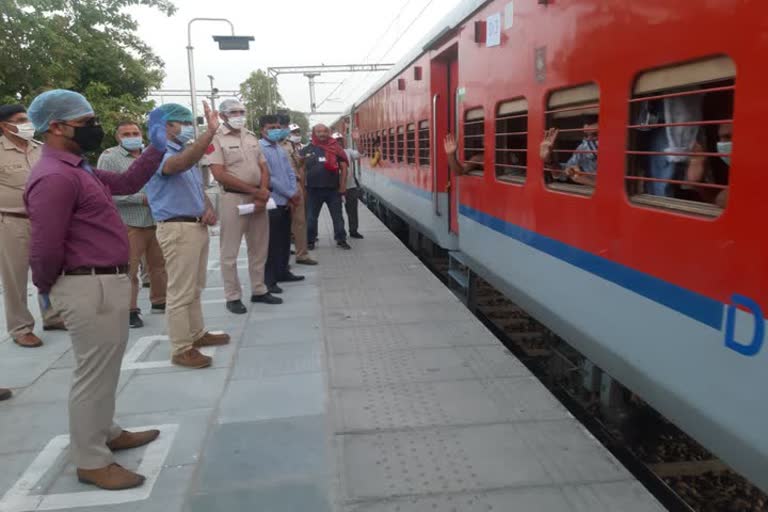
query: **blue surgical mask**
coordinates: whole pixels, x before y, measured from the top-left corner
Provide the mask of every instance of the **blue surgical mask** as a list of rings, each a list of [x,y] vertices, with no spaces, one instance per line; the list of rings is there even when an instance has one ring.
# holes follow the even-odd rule
[[[280,142],[282,139],[283,131],[285,130],[281,129],[271,129],[267,131],[266,135],[267,139],[273,142]]]
[[[717,142],[717,153],[726,153],[730,155],[732,152],[732,142],[728,141],[729,142]],[[731,162],[731,156],[721,156],[721,158],[726,164],[730,166]]]
[[[195,135],[195,131],[193,126],[189,125],[182,125],[181,132],[176,136],[176,140],[182,145],[184,145],[194,139]]]
[[[143,149],[144,145],[143,144],[143,139],[140,137],[126,137],[121,140],[122,147],[128,151],[135,151]]]

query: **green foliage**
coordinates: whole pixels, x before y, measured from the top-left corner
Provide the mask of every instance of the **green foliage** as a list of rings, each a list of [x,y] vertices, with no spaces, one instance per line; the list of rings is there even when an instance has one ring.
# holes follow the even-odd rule
[[[253,128],[258,128],[258,119],[263,115],[275,113],[283,107],[283,99],[278,90],[276,80],[268,76],[263,70],[258,70],[251,73],[249,77],[240,85],[241,98],[246,107],[248,114],[248,124]]]
[[[135,121],[138,125],[143,127],[147,115],[155,106],[154,101],[142,101],[126,93],[118,96],[111,93],[109,86],[97,82],[89,85],[83,93],[89,101],[97,114],[106,133],[101,150],[116,145],[114,134],[118,123],[125,120]]]

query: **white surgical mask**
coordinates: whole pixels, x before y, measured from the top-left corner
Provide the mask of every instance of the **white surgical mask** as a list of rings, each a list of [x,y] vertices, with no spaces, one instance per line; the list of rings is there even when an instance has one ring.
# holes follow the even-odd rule
[[[294,143],[300,143],[301,141],[301,136],[297,135],[291,135],[289,138],[290,141]]]
[[[238,116],[236,117],[232,117],[228,118],[227,123],[232,129],[238,130],[242,129],[245,125],[245,116]]]
[[[721,141],[717,143],[717,152],[724,154],[726,153],[730,155],[732,151],[732,142]],[[731,162],[731,156],[721,156],[721,159],[729,166]]]
[[[14,135],[22,139],[26,140],[30,140],[34,137],[35,131],[34,125],[30,122],[26,122],[28,123],[15,124],[17,131]]]

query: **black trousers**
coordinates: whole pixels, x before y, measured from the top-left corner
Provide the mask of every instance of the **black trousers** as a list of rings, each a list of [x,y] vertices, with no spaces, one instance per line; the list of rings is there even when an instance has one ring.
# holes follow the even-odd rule
[[[347,215],[348,221],[349,233],[357,233],[359,225],[358,216],[358,205],[360,194],[360,188],[350,188],[352,189],[347,189],[345,197],[345,208]]]
[[[277,284],[278,280],[284,277],[289,271],[290,248],[291,238],[291,214],[290,209],[286,206],[278,206],[277,208],[269,211],[269,223],[270,227],[268,255],[265,267],[265,283],[268,288]]]
[[[313,243],[317,241],[318,231],[318,220],[323,204],[326,204],[330,213],[332,219],[334,230],[334,237],[337,242],[346,240],[346,235],[342,210],[342,203],[341,196],[337,189],[333,188],[307,188],[307,220],[308,242]]]

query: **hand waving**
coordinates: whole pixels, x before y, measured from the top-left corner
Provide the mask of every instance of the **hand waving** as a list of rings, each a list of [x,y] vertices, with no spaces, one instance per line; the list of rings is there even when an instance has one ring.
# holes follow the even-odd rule
[[[203,101],[204,115],[207,125],[207,130],[210,132],[216,132],[219,127],[220,123],[218,113],[216,110],[211,109],[211,108],[207,101]]]
[[[454,136],[450,132],[445,136],[444,143],[444,149],[446,154],[449,155],[454,154],[457,150],[457,143]]]
[[[540,145],[540,156],[543,161],[547,162],[550,160],[552,149],[556,141],[559,131],[557,128],[551,128],[546,131],[543,140]]]
[[[155,108],[149,115],[148,128],[148,135],[152,146],[161,151],[166,151],[167,143],[167,134],[166,130],[167,114],[159,108]]]

